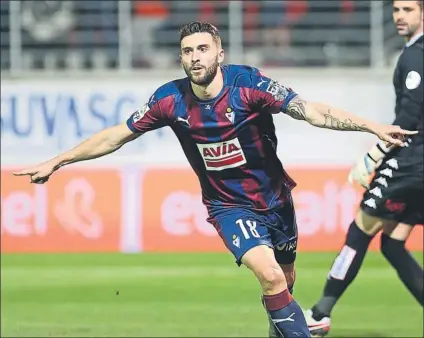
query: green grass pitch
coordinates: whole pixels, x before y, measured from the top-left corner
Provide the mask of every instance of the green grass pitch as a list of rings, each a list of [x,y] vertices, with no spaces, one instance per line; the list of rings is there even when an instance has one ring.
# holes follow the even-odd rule
[[[1,262],[1,336],[42,337],[99,337],[103,336],[148,337],[266,337],[268,323],[260,302],[260,289],[253,275],[244,267],[238,268],[229,254],[194,254],[142,254],[126,255],[122,254],[16,255],[2,254]],[[423,337],[422,309],[405,289],[390,266],[379,253],[369,253],[358,277],[336,307],[333,316],[332,337]],[[320,296],[334,253],[298,253],[297,278],[294,295],[302,307],[308,307]],[[422,253],[416,253],[416,257],[422,262]]]

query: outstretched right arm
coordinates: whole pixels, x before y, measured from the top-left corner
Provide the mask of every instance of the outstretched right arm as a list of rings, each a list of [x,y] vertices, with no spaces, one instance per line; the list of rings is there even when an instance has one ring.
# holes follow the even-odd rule
[[[126,122],[103,130],[95,134],[72,149],[34,167],[13,173],[17,176],[30,176],[30,183],[45,183],[53,172],[65,165],[97,158],[111,153],[119,149],[126,143],[136,139],[147,131],[159,128],[167,124],[167,120],[163,115],[159,106],[159,102],[152,96],[149,102],[140,109],[133,113]]]
[[[68,164],[97,158],[114,152],[128,142],[136,139],[140,134],[135,133],[129,129],[126,122],[125,122],[118,125],[107,128],[95,134],[72,149],[52,159],[58,167]]]
[[[137,138],[140,134],[135,133],[128,128],[127,123],[123,123],[118,125],[105,129],[95,134],[72,149],[61,154],[60,155],[32,168],[22,170],[13,174],[16,176],[22,176],[29,175],[31,183],[45,183],[53,172],[65,165],[97,158],[111,153],[121,148],[124,144]]]

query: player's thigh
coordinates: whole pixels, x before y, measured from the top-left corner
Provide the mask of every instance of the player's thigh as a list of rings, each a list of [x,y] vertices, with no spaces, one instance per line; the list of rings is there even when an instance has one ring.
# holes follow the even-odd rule
[[[409,224],[402,223],[399,223],[395,224],[388,224],[384,227],[383,232],[391,238],[400,241],[406,241],[409,237],[413,229],[413,225]]]
[[[233,209],[218,213],[218,214],[208,220],[215,226],[215,227],[226,246],[234,256],[239,267],[242,263],[241,259],[249,250],[260,245],[268,247],[272,249],[273,247],[268,229],[265,224],[266,223],[263,216],[247,209],[233,208]]]
[[[368,214],[368,210],[365,210],[361,207],[358,211],[355,217],[355,223],[357,224],[358,228],[362,230],[362,231],[370,236],[374,236],[388,223],[392,223],[394,221],[385,220],[379,217],[370,215]]]

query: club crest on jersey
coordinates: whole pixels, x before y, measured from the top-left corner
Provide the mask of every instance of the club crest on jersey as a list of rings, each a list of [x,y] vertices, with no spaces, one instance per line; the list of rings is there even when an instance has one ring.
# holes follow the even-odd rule
[[[233,124],[234,124],[234,121],[235,115],[231,108],[229,108],[231,107],[227,108],[225,115],[228,120]]]
[[[220,171],[225,169],[237,167],[246,163],[246,159],[240,144],[239,140],[236,138],[231,140],[222,142],[205,144],[196,144],[203,159],[206,169],[210,171]]]

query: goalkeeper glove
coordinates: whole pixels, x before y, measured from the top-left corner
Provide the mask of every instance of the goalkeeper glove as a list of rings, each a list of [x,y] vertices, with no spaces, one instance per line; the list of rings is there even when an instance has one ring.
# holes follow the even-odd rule
[[[348,180],[350,183],[357,182],[363,187],[368,189],[371,176],[381,163],[386,154],[391,150],[392,146],[387,147],[384,143],[379,143],[372,147],[368,153],[364,157],[360,159],[357,163],[351,170],[348,177]]]

